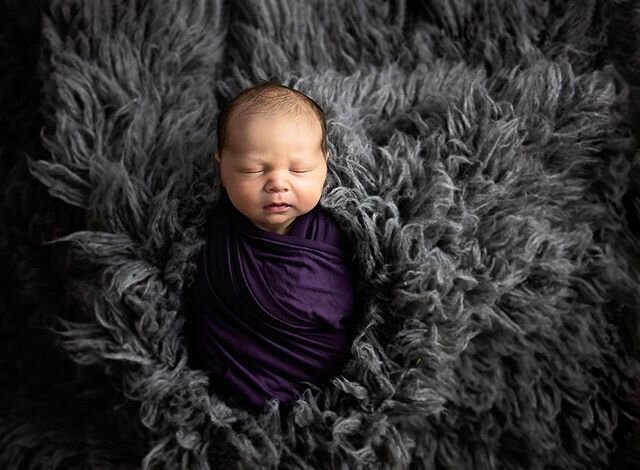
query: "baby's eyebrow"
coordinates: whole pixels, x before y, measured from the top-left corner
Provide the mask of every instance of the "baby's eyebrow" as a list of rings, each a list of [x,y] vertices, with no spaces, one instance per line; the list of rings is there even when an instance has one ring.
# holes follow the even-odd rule
[[[247,160],[249,160],[253,162],[261,163],[265,163],[268,161],[256,156],[250,155],[243,155],[242,157]],[[296,156],[292,157],[291,158],[292,162],[295,163],[301,163],[306,161],[308,157],[302,156],[294,157]]]

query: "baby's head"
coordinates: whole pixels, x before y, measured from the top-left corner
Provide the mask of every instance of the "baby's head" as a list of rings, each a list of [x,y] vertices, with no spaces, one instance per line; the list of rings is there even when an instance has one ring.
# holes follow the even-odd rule
[[[324,113],[317,103],[297,90],[281,85],[274,81],[263,81],[257,85],[244,90],[225,106],[219,115],[217,128],[218,146],[215,158],[218,163],[221,182],[234,206],[257,226],[267,231],[283,234],[288,234],[296,217],[312,210],[320,200],[327,174],[327,162],[326,127]],[[267,206],[274,203],[285,203],[289,206],[284,209],[275,209]]]

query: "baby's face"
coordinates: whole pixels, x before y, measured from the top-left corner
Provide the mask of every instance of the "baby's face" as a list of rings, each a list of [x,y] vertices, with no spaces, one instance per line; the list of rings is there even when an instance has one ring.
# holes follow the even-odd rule
[[[234,206],[257,226],[267,231],[283,234],[289,233],[296,217],[310,211],[320,200],[327,173],[327,163],[321,148],[322,131],[319,121],[281,116],[256,116],[235,125],[233,117],[228,126],[227,142],[222,157],[216,153],[215,157],[219,164],[221,182]],[[269,204],[283,201],[289,207],[278,211],[268,208]]]

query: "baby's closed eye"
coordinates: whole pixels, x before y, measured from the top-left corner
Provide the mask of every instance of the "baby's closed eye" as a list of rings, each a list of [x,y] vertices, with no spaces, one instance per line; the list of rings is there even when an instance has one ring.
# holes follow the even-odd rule
[[[246,170],[244,171],[240,171],[243,173],[248,173],[252,174],[255,173],[261,173],[264,171],[262,170],[256,170],[252,171]],[[294,173],[305,173],[313,170],[289,170],[292,171]]]

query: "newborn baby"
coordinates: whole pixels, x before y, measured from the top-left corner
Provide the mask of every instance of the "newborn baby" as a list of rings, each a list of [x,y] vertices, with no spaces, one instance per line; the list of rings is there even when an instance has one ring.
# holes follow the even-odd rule
[[[320,386],[339,373],[350,349],[355,298],[353,270],[350,265],[350,253],[346,238],[330,215],[319,203],[327,174],[327,152],[324,113],[315,102],[300,92],[271,81],[244,90],[223,109],[218,120],[218,146],[215,158],[218,165],[222,190],[220,203],[208,213],[205,234],[206,243],[198,257],[198,269],[191,293],[197,365],[209,371],[211,387],[227,399],[252,411],[260,411],[270,398],[279,399],[282,408],[289,408],[308,383]]]

